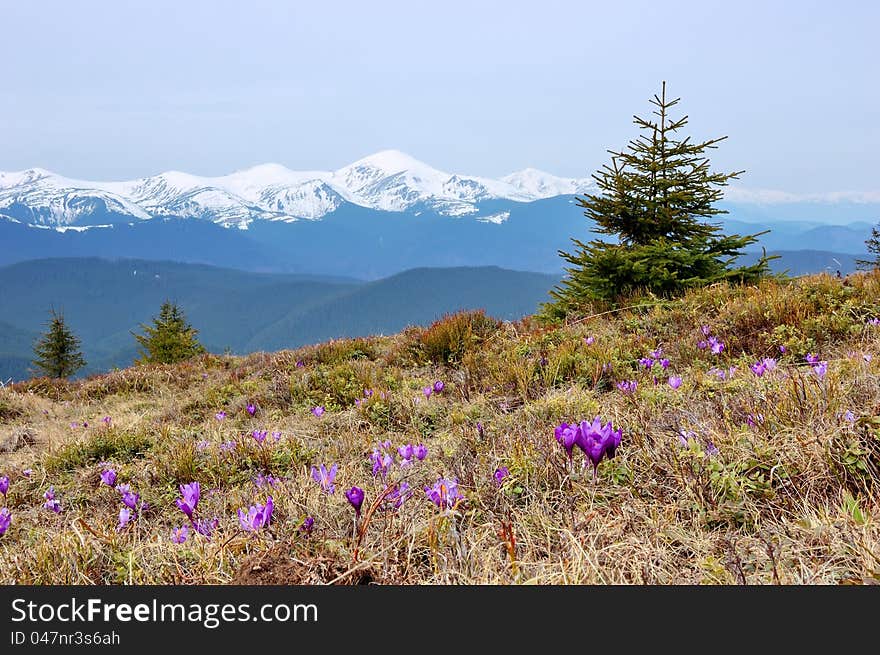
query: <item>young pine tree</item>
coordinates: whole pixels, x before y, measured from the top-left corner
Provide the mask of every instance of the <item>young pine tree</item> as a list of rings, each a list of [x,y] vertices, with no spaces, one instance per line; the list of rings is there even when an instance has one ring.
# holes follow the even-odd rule
[[[555,299],[545,307],[548,314],[561,317],[596,300],[613,301],[627,293],[643,290],[662,296],[671,296],[688,288],[726,280],[744,282],[753,281],[768,273],[767,256],[750,266],[731,268],[745,247],[755,242],[764,232],[749,236],[723,235],[721,227],[705,220],[727,212],[714,206],[723,196],[722,188],[743,172],[719,173],[710,171],[707,152],[727,137],[695,143],[678,135],[688,122],[688,116],[673,120],[668,113],[680,100],[667,100],[664,81],[661,93],[650,101],[656,108],[651,119],[633,118],[641,133],[623,152],[610,151],[612,161],[593,176],[599,192],[576,200],[586,216],[596,223],[596,232],[610,236],[609,240],[596,239],[586,243],[572,238],[577,250],[572,253],[560,251],[560,255],[571,265],[564,280],[550,295]]]
[[[141,347],[137,363],[146,364],[165,364],[178,362],[206,352],[204,347],[200,344],[197,338],[198,331],[189,325],[182,310],[176,303],[165,301],[161,306],[159,315],[153,318],[153,325],[140,324],[144,334],[134,334]]]
[[[68,378],[85,366],[86,362],[80,349],[80,339],[76,337],[66,324],[63,315],[52,310],[47,330],[36,342],[34,346],[35,358],[32,363],[46,376],[53,378]]]
[[[867,269],[871,269],[880,267],[880,224],[874,226],[871,236],[867,239],[865,243],[867,251],[875,257],[872,259],[859,259],[855,261],[860,268]]]

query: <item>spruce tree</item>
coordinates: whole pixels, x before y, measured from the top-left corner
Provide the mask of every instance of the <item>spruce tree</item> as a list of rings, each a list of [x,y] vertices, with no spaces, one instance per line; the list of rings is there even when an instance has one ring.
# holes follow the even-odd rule
[[[727,212],[716,206],[729,180],[736,179],[743,171],[721,173],[710,171],[707,151],[715,148],[725,137],[696,142],[678,135],[688,122],[688,116],[672,119],[669,112],[680,101],[666,99],[666,85],[663,81],[661,93],[649,101],[656,107],[650,120],[634,116],[634,123],[642,133],[621,152],[609,151],[612,161],[593,175],[599,191],[576,199],[585,216],[595,222],[595,232],[612,237],[607,240],[599,238],[586,243],[572,238],[576,251],[559,253],[571,266],[566,268],[567,276],[551,294],[554,300],[544,308],[550,315],[563,316],[596,300],[613,301],[626,294],[640,290],[667,297],[689,288],[726,280],[741,282],[754,281],[769,272],[766,255],[750,266],[731,267],[743,250],[765,232],[747,236],[724,235],[720,226],[706,220]]]
[[[144,334],[134,334],[141,347],[137,363],[146,364],[167,364],[182,361],[206,352],[197,339],[198,330],[189,325],[181,308],[175,303],[166,300],[161,306],[159,315],[153,318],[153,325],[140,324]]]
[[[85,366],[86,362],[80,349],[81,342],[66,325],[63,314],[51,310],[51,316],[47,330],[36,342],[33,349],[35,356],[33,363],[41,373],[52,378],[68,378]]]
[[[856,264],[861,268],[865,269],[880,268],[880,225],[875,225],[870,236],[865,242],[866,248],[868,252],[874,255],[874,259],[860,259],[856,260]]]

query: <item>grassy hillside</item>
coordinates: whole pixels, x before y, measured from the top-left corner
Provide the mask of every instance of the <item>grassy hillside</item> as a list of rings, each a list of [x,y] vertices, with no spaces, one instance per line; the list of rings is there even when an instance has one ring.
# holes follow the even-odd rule
[[[744,288],[714,286],[666,303],[636,301],[629,310],[596,313],[564,326],[541,326],[532,320],[501,324],[466,314],[388,337],[334,341],[290,351],[239,357],[209,355],[178,366],[132,368],[70,384],[37,380],[0,389],[0,436],[17,435],[15,452],[2,454],[0,473],[12,480],[5,500],[12,522],[0,541],[0,582],[5,583],[529,583],[863,583],[880,581],[880,325],[880,273],[839,280],[821,276]],[[622,432],[615,457],[600,460],[595,474],[577,445],[569,458],[554,434],[557,426],[598,416]],[[190,523],[177,504],[180,485],[199,481],[201,490],[192,521],[210,535],[171,533]],[[102,482],[101,473],[112,469],[137,497],[125,497],[138,509],[126,526],[118,526],[123,494]],[[274,500],[269,526],[242,529],[236,510],[266,503]],[[311,466],[339,466],[332,494],[310,475]],[[360,487],[366,497],[358,520],[344,492]],[[424,459],[407,455],[406,444],[426,446]],[[61,512],[45,508],[50,487]]]
[[[493,268],[420,269],[368,284],[348,279],[300,275],[254,273],[202,265],[120,259],[66,258],[28,261],[0,269],[0,319],[32,337],[43,330],[51,307],[62,310],[71,328],[82,338],[88,374],[131,365],[136,355],[136,343],[131,333],[150,321],[166,298],[179,301],[209,351],[221,353],[228,349],[238,355],[261,350],[290,348],[338,337],[397,332],[410,324],[428,323],[444,313],[464,307],[485,308],[502,318],[517,318],[533,312],[559,278],[552,276]],[[10,363],[30,360],[32,339],[0,337],[0,354],[18,358]],[[21,366],[7,368],[0,358],[0,379],[22,379]]]

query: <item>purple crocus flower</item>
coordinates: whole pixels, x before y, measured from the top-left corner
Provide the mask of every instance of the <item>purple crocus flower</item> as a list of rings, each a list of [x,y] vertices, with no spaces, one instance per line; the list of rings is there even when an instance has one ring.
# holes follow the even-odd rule
[[[251,434],[252,438],[259,444],[262,445],[268,435],[268,430],[253,430]]]
[[[183,526],[173,529],[171,533],[171,538],[172,542],[176,544],[181,544],[188,540],[190,530],[187,525],[183,525]]]
[[[221,443],[219,447],[220,451],[226,453],[232,452],[236,449],[237,445],[234,440],[230,440]]]
[[[844,413],[844,418],[847,422],[854,423],[856,419],[855,415],[854,414],[851,410],[847,410],[845,414]]]
[[[704,340],[699,340],[697,344],[697,347],[701,350],[705,350],[708,346],[708,342]]]
[[[219,421],[223,421],[227,416],[226,412],[221,410],[215,414],[215,419]]]
[[[213,533],[217,528],[219,524],[219,519],[215,518],[209,519],[201,519],[192,523],[196,531],[208,539],[210,539]]]
[[[26,478],[30,478],[33,472],[32,469],[26,469],[22,471],[22,475]]]
[[[422,389],[423,393],[426,398],[430,398],[433,392],[433,387],[431,386],[427,386]]]
[[[131,491],[127,491],[122,494],[122,501],[125,506],[133,510],[137,510],[140,499],[138,494]]]
[[[179,487],[182,498],[175,501],[178,508],[192,521],[194,512],[198,504],[200,497],[200,484],[197,482],[193,482]]]
[[[585,344],[588,346],[592,345],[595,341],[595,337],[591,335],[585,338],[584,339]]]
[[[817,364],[819,361],[819,356],[812,353],[810,353],[805,356],[805,360],[810,364]]]
[[[354,403],[356,407],[360,407],[361,406],[363,401],[362,400],[358,398],[359,399],[355,399]]]
[[[706,453],[710,456],[716,456],[721,452],[710,439],[706,444],[706,449],[705,447]]]
[[[422,461],[427,457],[428,451],[427,447],[423,444],[419,444],[414,447],[414,453],[417,460]]]
[[[828,369],[827,361],[819,361],[812,366],[812,370],[819,379],[823,379],[827,373],[827,367]]]
[[[299,527],[299,531],[308,536],[312,533],[314,527],[315,519],[311,516],[307,516]]]
[[[718,355],[723,351],[725,347],[724,343],[719,340],[716,337],[712,336],[708,340],[708,345],[712,353]]]
[[[44,493],[44,497],[46,501],[43,506],[56,514],[61,512],[61,507],[60,502],[56,499],[55,494],[54,487],[50,486],[49,490]]]
[[[200,452],[202,452],[210,448],[210,442],[206,440],[199,440],[196,444],[196,449]]]
[[[663,355],[663,349],[660,345],[656,349],[649,352],[649,357],[656,360],[660,360]]]
[[[779,345],[778,348],[779,352],[784,355],[787,351],[787,347],[784,345]]]
[[[637,389],[638,383],[634,380],[625,380],[617,383],[616,385],[617,389],[626,394],[634,394]]]
[[[403,505],[406,500],[412,496],[413,491],[408,483],[404,481],[395,486],[390,492],[386,494],[384,500],[386,507],[390,506],[394,509],[398,509]]]
[[[325,408],[322,406],[317,406],[313,408],[312,407],[311,413],[315,416],[319,418],[325,413]]]
[[[652,368],[653,364],[654,364],[654,360],[649,357],[639,358],[639,364],[645,368],[648,369]]]
[[[305,365],[303,361],[303,360],[300,359],[296,361],[295,367],[298,368],[303,368]]]
[[[248,508],[246,513],[243,508],[238,510],[238,515],[239,523],[244,530],[250,532],[255,532],[269,525],[274,506],[272,497],[268,495],[265,505],[260,505],[256,504]]]
[[[496,483],[500,487],[503,483],[504,479],[509,476],[509,470],[507,466],[502,466],[495,469],[493,476]]]
[[[112,488],[115,486],[117,478],[117,472],[113,469],[108,468],[101,472],[100,476],[102,483]]]
[[[477,432],[478,436],[482,439],[484,436],[484,428],[481,422],[478,421],[476,425]]]
[[[400,466],[403,467],[409,466],[411,464],[411,460],[415,457],[414,446],[411,444],[407,444],[396,449],[400,459]]]
[[[335,486],[334,482],[339,467],[334,463],[328,471],[324,464],[320,464],[320,468],[312,467],[311,472],[312,478],[321,485],[321,487],[326,493],[331,494],[335,493]]]
[[[256,411],[256,407],[253,403],[248,403],[246,407],[246,410],[249,415],[253,417],[255,415]]]
[[[280,431],[273,431],[271,434],[274,443],[279,443],[282,437],[282,432]]]
[[[393,465],[393,459],[391,455],[379,448],[375,448],[370,455],[370,460],[372,464],[372,472],[373,476],[381,475],[384,478],[387,474],[390,466]]]
[[[356,486],[354,486],[345,492],[345,496],[349,503],[351,504],[355,511],[356,518],[360,517],[361,508],[364,501],[365,495],[364,490]]]
[[[869,325],[876,326],[880,326],[880,318],[873,318],[867,321],[868,326]]]
[[[572,458],[572,452],[574,447],[579,441],[581,437],[580,432],[580,427],[576,424],[569,424],[564,422],[555,428],[554,435],[558,443],[564,447],[570,461]]]
[[[673,389],[677,389],[681,386],[682,382],[682,378],[679,376],[670,376],[668,380],[669,386]]]
[[[667,358],[663,358],[659,360],[659,362],[661,366],[664,370],[668,369],[670,365],[670,360]]]
[[[275,487],[280,483],[280,479],[270,474],[265,474],[261,472],[255,477],[254,482],[255,486],[259,488],[266,486],[273,488]]]
[[[708,337],[711,333],[711,327],[708,325],[702,325],[701,327],[701,331],[704,336]]]
[[[373,392],[374,393],[372,389],[365,389],[363,394],[365,398],[369,398],[373,396]]]
[[[9,509],[5,507],[0,508],[0,536],[3,536],[7,531],[11,523],[11,513]]]
[[[688,447],[691,441],[692,440],[696,440],[696,435],[693,431],[681,430],[677,433],[677,437],[679,444],[683,447]]]
[[[759,377],[763,377],[767,370],[766,366],[762,360],[750,365],[750,368],[755,375]]]
[[[442,381],[438,380],[436,381],[435,381],[433,385],[433,389],[434,393],[440,393],[444,391],[445,385]]]
[[[8,491],[10,482],[8,476],[2,476],[0,479],[0,494],[6,495]]]
[[[614,430],[612,422],[603,425],[598,415],[591,423],[583,421],[580,426],[580,439],[577,444],[593,465],[594,480],[597,476],[598,465],[605,456],[610,459],[614,457],[622,439],[622,430]]]
[[[116,528],[117,532],[121,532],[128,524],[131,520],[132,516],[131,510],[127,507],[122,507],[119,512],[119,517],[118,524]]]
[[[440,477],[431,487],[425,486],[424,490],[427,496],[438,508],[445,509],[450,509],[455,507],[463,498],[458,487],[458,481],[454,478],[444,478]]]
[[[111,424],[112,420],[113,419],[109,416],[105,416],[101,419],[104,424],[108,426]]]

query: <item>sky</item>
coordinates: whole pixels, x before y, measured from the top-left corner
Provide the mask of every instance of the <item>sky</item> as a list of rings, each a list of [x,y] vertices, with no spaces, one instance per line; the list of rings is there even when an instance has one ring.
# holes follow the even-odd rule
[[[180,1],[119,2],[84,0],[51,3],[0,0],[4,27],[0,51],[0,170],[13,171],[39,166],[77,179],[124,180],[176,169],[199,175],[220,175],[270,161],[301,170],[333,170],[381,149],[398,149],[445,171],[496,177],[530,166],[563,176],[588,176],[608,160],[607,149],[619,149],[638,134],[631,117],[650,113],[648,101],[666,79],[669,94],[682,98],[679,108],[691,117],[687,130],[694,138],[729,137],[711,157],[717,170],[745,170],[741,186],[802,194],[880,190],[880,75],[879,4],[865,0],[828,2],[624,1],[610,3],[539,1],[348,2]]]

